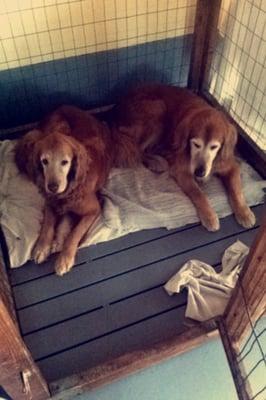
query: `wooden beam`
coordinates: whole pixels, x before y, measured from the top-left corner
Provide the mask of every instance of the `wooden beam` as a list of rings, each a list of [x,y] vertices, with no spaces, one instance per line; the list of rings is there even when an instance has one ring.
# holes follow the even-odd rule
[[[7,304],[4,302],[2,297],[0,297],[0,369],[0,384],[11,398],[15,400],[44,400],[50,398],[48,387],[39,370],[35,364],[19,333],[18,329],[11,316],[7,307]]]
[[[236,128],[239,134],[238,139],[237,148],[240,154],[256,169],[265,180],[266,178],[266,153],[262,151],[248,135],[233,118],[224,107],[220,105],[216,99],[208,92],[204,90],[201,92],[201,96],[211,105],[224,113],[228,119]]]
[[[0,260],[0,297],[7,309],[11,318],[16,326],[18,327],[18,325],[15,308],[11,289],[7,275],[6,270],[4,266]]]
[[[230,339],[234,345],[239,346],[244,338],[246,338],[252,328],[251,323],[254,324],[258,318],[260,316],[266,312],[266,219],[265,219],[253,243],[240,275],[239,279],[223,316],[224,324]]]
[[[164,360],[174,357],[188,351],[217,336],[218,331],[213,323],[204,323],[192,328],[185,332],[165,342],[156,344],[152,347],[126,354],[113,360],[104,363],[81,373],[55,382],[49,386],[53,395],[52,400],[64,400],[71,399],[87,391],[109,383],[161,362]]]
[[[208,74],[217,38],[217,28],[221,4],[221,0],[198,0],[195,19],[193,40],[192,47],[190,66],[188,81],[188,87],[197,93],[197,92],[201,91],[204,82]]]

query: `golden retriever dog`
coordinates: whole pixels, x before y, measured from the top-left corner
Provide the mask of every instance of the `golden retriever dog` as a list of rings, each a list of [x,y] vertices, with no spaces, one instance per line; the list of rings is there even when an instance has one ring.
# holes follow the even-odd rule
[[[15,158],[19,170],[27,175],[39,188],[46,200],[46,204],[44,212],[44,217],[39,237],[33,250],[32,256],[36,263],[42,263],[50,254],[52,249],[56,251],[63,241],[63,247],[56,260],[55,267],[57,275],[62,275],[71,269],[73,265],[77,248],[84,235],[89,229],[100,214],[101,206],[98,196],[98,192],[105,182],[112,164],[112,148],[110,133],[106,125],[83,111],[71,106],[63,106],[40,123],[39,127],[26,134],[17,144]],[[65,215],[75,220],[75,225],[66,238],[64,233],[68,225],[68,219],[63,219]]]
[[[146,156],[152,153],[160,154],[167,159],[171,175],[184,192],[191,200],[204,227],[211,231],[219,230],[219,219],[201,188],[201,183],[214,174],[218,175],[222,180],[227,191],[230,203],[238,223],[248,228],[255,224],[255,216],[246,203],[241,189],[240,168],[234,155],[234,151],[237,140],[237,133],[234,127],[223,114],[209,105],[202,99],[188,90],[164,85],[152,84],[136,88],[127,94],[111,112],[111,123],[114,136],[125,136],[130,144],[128,153],[120,154],[120,165],[133,165],[144,160]]]

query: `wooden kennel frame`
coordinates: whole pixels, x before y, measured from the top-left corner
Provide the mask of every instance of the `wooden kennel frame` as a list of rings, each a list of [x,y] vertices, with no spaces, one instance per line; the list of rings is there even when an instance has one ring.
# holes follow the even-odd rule
[[[238,283],[229,305],[223,317],[216,321],[195,325],[183,333],[167,341],[142,350],[127,354],[79,374],[68,377],[57,382],[53,382],[49,387],[35,363],[20,334],[11,290],[4,266],[0,266],[0,348],[1,384],[6,391],[13,399],[26,400],[42,400],[50,398],[57,399],[68,399],[87,390],[109,383],[117,379],[187,351],[220,334],[230,363],[240,399],[248,399],[247,394],[241,385],[238,385],[238,372],[235,364],[233,347],[235,342],[240,340],[248,328],[248,322]],[[203,81],[208,73],[217,31],[208,29],[211,20],[213,26],[217,26],[221,0],[198,0],[196,15],[194,36],[188,86],[215,106],[220,106],[210,94],[203,91]],[[250,314],[254,319],[266,309],[266,222],[265,220],[254,242],[240,277],[241,287],[245,292]],[[243,152],[253,166],[265,177],[266,163],[264,153],[255,147],[242,129],[237,126],[240,133],[239,150]]]
[[[249,328],[249,321],[241,293],[244,289],[249,314],[254,322],[266,309],[266,252],[265,248],[266,238],[266,220],[265,220],[253,244],[230,302],[223,317],[217,320],[213,320],[195,325],[183,333],[171,339],[142,350],[126,354],[116,359],[104,363],[96,367],[83,372],[52,383],[49,388],[40,371],[34,362],[20,335],[16,318],[12,296],[7,277],[1,267],[0,326],[0,345],[1,383],[6,391],[15,399],[28,400],[28,399],[41,400],[48,399],[51,395],[54,400],[72,399],[74,396],[108,383],[190,350],[215,337],[220,333],[233,375],[240,400],[248,400],[248,396],[243,386],[239,381],[239,373],[233,350],[233,346],[241,341]]]

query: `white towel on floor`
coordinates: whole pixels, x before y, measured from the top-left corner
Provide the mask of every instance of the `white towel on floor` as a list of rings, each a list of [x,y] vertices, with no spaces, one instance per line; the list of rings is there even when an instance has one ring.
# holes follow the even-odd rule
[[[175,228],[199,221],[195,208],[189,199],[169,176],[164,160],[159,157],[152,160],[164,172],[157,174],[142,166],[135,169],[113,169],[105,186],[102,190],[102,195],[104,199],[103,215],[99,218],[84,239],[81,245],[82,247],[113,239],[139,230],[163,227],[169,229]],[[14,149],[15,141],[1,141],[0,146],[0,223],[4,233],[9,251],[11,267],[16,267],[20,266],[30,259],[31,251],[38,236],[41,224],[44,201],[35,185],[19,173],[14,162]],[[241,167],[242,171],[243,190],[248,204],[255,205],[263,202],[264,195],[263,190],[266,184],[254,170],[247,164],[243,162]],[[232,213],[228,200],[221,182],[218,178],[213,177],[202,187],[220,218]]]
[[[205,321],[217,316],[222,315],[231,295],[232,290],[235,286],[237,280],[241,269],[249,251],[248,247],[238,240],[225,250],[222,260],[222,271],[218,274],[213,267],[199,260],[190,260],[163,286],[169,295],[180,292],[183,288],[187,288],[188,292],[188,299],[186,311],[186,317],[201,321]]]

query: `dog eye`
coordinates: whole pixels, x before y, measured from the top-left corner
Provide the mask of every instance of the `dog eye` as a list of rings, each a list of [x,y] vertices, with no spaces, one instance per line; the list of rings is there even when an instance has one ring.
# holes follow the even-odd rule
[[[48,160],[45,158],[41,160],[42,164],[44,165],[48,165]]]
[[[218,145],[213,145],[209,147],[211,148],[209,149],[214,150],[218,148]]]
[[[201,146],[198,144],[194,142],[192,142],[193,144],[196,148],[200,148]]]
[[[68,161],[66,160],[62,160],[61,163],[62,167],[63,166],[68,164]]]

